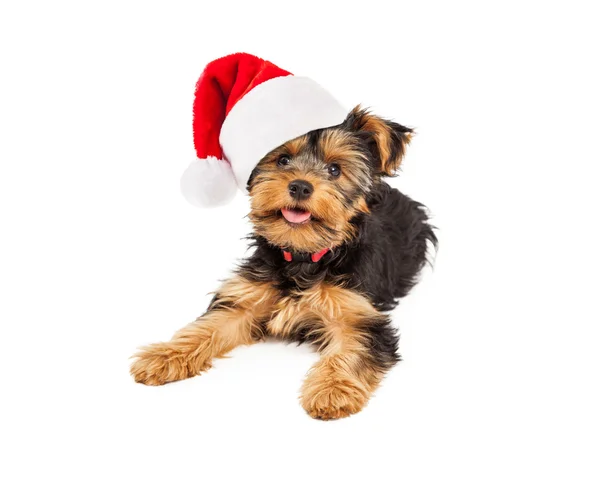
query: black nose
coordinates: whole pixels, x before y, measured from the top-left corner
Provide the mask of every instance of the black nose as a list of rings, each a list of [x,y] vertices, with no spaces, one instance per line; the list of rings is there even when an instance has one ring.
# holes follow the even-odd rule
[[[295,199],[299,201],[305,200],[309,198],[314,190],[312,185],[308,182],[303,180],[295,180],[290,182],[288,187],[290,196]]]

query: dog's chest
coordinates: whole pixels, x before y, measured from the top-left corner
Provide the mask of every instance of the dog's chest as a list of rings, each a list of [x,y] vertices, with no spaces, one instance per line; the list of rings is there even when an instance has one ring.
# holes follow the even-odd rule
[[[319,316],[315,301],[320,294],[320,287],[315,287],[308,290],[280,297],[275,303],[270,317],[267,322],[266,326],[269,333],[275,336],[286,337],[293,336],[296,331],[301,328],[303,323],[315,319]]]
[[[290,295],[280,296],[274,301],[272,311],[266,322],[266,328],[270,335],[294,339],[303,334],[308,330],[314,331],[326,327],[343,327],[355,323],[358,318],[373,317],[378,314],[367,298],[355,291],[338,286],[324,283],[320,283],[308,289]]]

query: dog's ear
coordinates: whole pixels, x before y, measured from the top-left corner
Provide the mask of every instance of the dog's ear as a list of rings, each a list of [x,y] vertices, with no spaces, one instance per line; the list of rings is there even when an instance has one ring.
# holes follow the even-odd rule
[[[363,109],[359,106],[355,107],[345,120],[345,125],[353,131],[357,133],[364,138],[367,143],[376,162],[375,166],[379,173],[386,176],[393,176],[400,165],[407,146],[410,142],[413,131],[412,129],[391,121],[386,120],[372,114],[367,109]]]

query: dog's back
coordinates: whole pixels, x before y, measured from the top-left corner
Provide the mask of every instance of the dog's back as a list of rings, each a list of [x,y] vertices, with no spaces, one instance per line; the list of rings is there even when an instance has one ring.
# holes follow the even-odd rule
[[[428,216],[423,205],[417,202],[385,183],[380,183],[373,195],[369,205],[372,214],[366,216],[361,226],[357,244],[353,251],[354,258],[350,265],[357,287],[363,290],[370,297],[377,308],[383,311],[393,309],[397,304],[397,299],[406,296],[417,281],[419,273],[427,261],[428,242],[434,248],[438,243],[432,227],[428,222]]]

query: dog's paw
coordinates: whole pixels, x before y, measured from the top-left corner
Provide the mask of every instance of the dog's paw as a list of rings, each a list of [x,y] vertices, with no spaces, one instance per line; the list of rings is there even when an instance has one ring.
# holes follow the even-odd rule
[[[158,343],[144,347],[133,356],[134,362],[131,364],[130,371],[136,382],[154,386],[161,385],[166,383],[188,378],[197,374],[186,355],[181,352],[169,347],[167,343]]]
[[[358,412],[365,406],[369,399],[369,391],[358,382],[339,377],[334,371],[329,374],[319,371],[314,371],[306,380],[303,387],[301,401],[303,407],[310,416],[316,419],[329,420],[347,417]]]

